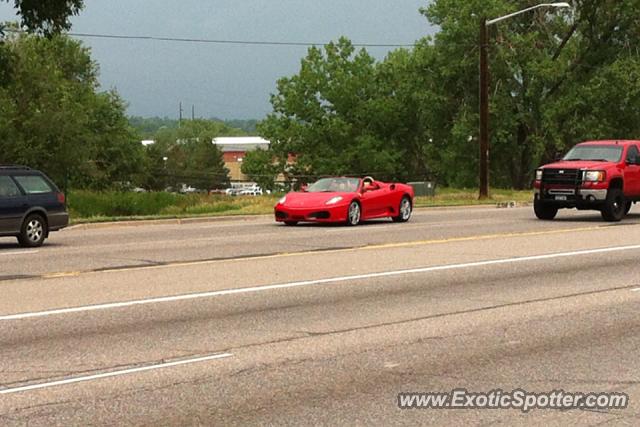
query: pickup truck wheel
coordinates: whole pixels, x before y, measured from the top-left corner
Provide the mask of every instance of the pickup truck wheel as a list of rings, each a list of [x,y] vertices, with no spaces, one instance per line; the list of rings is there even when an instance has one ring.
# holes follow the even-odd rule
[[[630,201],[628,201],[625,208],[625,216],[629,213],[632,207],[633,203]]]
[[[627,206],[627,201],[626,201],[622,190],[614,188],[608,191],[607,196],[604,207],[601,212],[604,220],[611,222],[619,222],[624,218],[625,214],[625,210]]]
[[[558,208],[553,206],[549,204],[536,199],[534,202],[534,212],[538,219],[545,220],[553,220],[557,214]]]

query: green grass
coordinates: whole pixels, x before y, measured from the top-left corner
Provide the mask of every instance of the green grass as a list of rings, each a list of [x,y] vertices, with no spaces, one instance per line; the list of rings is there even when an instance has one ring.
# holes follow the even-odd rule
[[[199,194],[182,195],[162,192],[145,193],[101,192],[75,191],[68,196],[68,205],[73,224],[78,223],[144,219],[161,219],[206,216],[227,215],[262,214],[271,213],[274,206],[279,196],[244,197],[234,197],[219,195],[212,196]]]
[[[217,216],[271,214],[280,195],[268,195],[256,197],[245,196],[235,197],[219,195],[210,196],[198,194],[184,195],[160,192],[153,193],[93,192],[85,191],[76,191],[69,194],[68,203],[72,222],[76,224],[82,223],[127,220],[162,219]],[[490,199],[478,200],[477,190],[463,189],[437,188],[435,197],[416,197],[415,207],[456,206],[490,204],[513,201],[520,203],[532,201],[532,191],[492,190]]]
[[[519,190],[491,189],[489,199],[479,200],[477,189],[465,189],[437,188],[435,197],[416,197],[414,204],[418,207],[455,206],[480,205],[495,204],[514,201],[518,203],[527,203],[533,201],[533,190],[527,190],[523,191]]]

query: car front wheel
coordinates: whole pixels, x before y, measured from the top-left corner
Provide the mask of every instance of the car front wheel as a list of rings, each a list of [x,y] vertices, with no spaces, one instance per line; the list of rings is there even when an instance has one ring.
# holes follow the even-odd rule
[[[46,222],[42,216],[35,214],[27,216],[22,226],[20,234],[18,237],[19,244],[24,247],[38,247],[42,245],[47,235],[47,226]]]
[[[347,225],[351,226],[355,226],[359,224],[361,217],[361,209],[360,204],[356,201],[352,201],[348,208],[347,221]]]

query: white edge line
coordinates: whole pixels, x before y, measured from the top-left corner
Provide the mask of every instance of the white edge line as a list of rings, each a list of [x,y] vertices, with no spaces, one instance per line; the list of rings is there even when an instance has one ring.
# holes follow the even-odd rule
[[[213,355],[153,365],[116,371],[93,375],[73,378],[45,383],[36,384],[20,387],[4,389],[0,389],[0,395],[5,394],[9,394],[27,391],[58,386],[81,382],[106,378],[153,370],[188,364],[213,360],[231,357],[232,353],[222,353]]]
[[[279,284],[232,289],[145,299],[58,309],[0,316],[0,321],[10,321],[64,314],[85,312],[121,308],[151,304],[217,297],[222,296],[249,293],[254,293],[291,288],[360,280],[365,279],[387,277],[430,272],[469,268],[493,265],[508,264],[568,257],[634,250],[640,249],[640,245],[626,246],[541,255],[464,263],[384,272],[302,281]]]

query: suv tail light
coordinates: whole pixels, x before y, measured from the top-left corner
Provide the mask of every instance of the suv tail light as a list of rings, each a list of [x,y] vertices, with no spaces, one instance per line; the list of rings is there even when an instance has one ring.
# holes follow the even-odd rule
[[[64,204],[66,202],[66,198],[64,194],[65,193],[59,192],[57,194],[57,198],[59,203]]]

